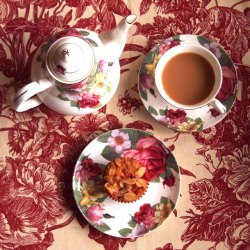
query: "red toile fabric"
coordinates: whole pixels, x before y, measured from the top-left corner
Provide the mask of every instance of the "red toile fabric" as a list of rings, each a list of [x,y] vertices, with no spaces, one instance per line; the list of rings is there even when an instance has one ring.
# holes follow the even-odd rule
[[[32,250],[43,249],[104,249],[108,250],[129,249],[166,250],[189,249],[221,249],[244,250],[250,249],[250,56],[249,52],[250,24],[250,2],[246,0],[221,1],[199,0],[142,0],[138,1],[108,0],[65,1],[43,0],[0,0],[0,240],[0,249]],[[72,192],[72,175],[78,157],[88,143],[105,132],[123,127],[140,129],[151,133],[165,144],[173,154],[180,168],[181,180],[181,193],[173,214],[159,228],[137,239],[117,238],[101,232],[89,225],[77,209]],[[191,34],[205,37],[221,45],[230,57],[236,67],[238,82],[237,97],[229,114],[220,122],[204,130],[191,133],[176,132],[158,123],[145,108],[138,92],[138,75],[141,64],[149,51],[165,39],[179,34]],[[124,17],[132,13],[137,14],[136,24],[129,30],[125,48],[120,58],[121,77],[118,89],[109,103],[94,113],[81,116],[63,116],[42,105],[19,114],[10,105],[9,95],[30,82],[31,64],[35,54],[40,45],[58,31],[71,27],[88,29],[98,33],[112,29]],[[236,76],[225,66],[223,72],[225,84],[218,98],[225,100],[234,87],[232,80]],[[170,111],[164,119],[171,119],[172,126],[185,121],[186,112]],[[175,178],[164,179],[164,185],[171,187],[175,185]],[[210,110],[206,119],[218,116],[216,110]],[[149,79],[144,87],[149,89],[152,84]]]

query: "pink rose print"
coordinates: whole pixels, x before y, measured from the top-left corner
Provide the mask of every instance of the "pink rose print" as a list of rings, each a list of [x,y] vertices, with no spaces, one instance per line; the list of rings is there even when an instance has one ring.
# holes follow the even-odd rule
[[[221,59],[219,58],[223,55],[222,54],[219,47],[217,43],[213,42],[209,43],[211,44],[206,43],[205,45],[204,43],[204,47],[211,51],[216,57],[217,59]]]
[[[59,74],[64,75],[65,73],[65,68],[60,65],[57,65],[55,71]]]
[[[225,164],[226,172],[222,177],[226,184],[227,183],[228,187],[233,189],[236,194],[237,199],[238,199],[245,202],[250,205],[250,173],[249,169],[250,163],[250,146],[248,145],[244,145],[242,149],[236,149],[236,151],[234,151],[232,155],[229,155],[225,157]]]
[[[181,44],[179,43],[181,42],[177,41],[168,39],[167,38],[159,48],[159,54],[163,55],[165,52],[174,47]]]
[[[77,175],[80,179],[89,180],[94,179],[102,173],[100,166],[96,163],[95,164],[91,158],[88,158],[81,162],[81,163],[79,167],[76,171],[76,177]]]
[[[169,124],[173,126],[177,126],[186,121],[186,112],[183,110],[179,109],[175,110],[169,109],[166,114],[166,118],[170,119],[169,120]]]
[[[249,249],[250,243],[250,219],[244,218],[238,218],[233,222],[231,226],[228,227],[225,232],[226,238],[225,242],[229,250],[238,250]]]
[[[142,235],[148,232],[148,230],[147,226],[143,223],[137,223],[135,227],[134,227],[132,231],[128,236],[129,237],[133,238],[135,236]]]
[[[209,110],[210,113],[212,117],[216,117],[222,114],[213,108]]]
[[[91,108],[96,106],[100,103],[99,101],[99,97],[98,95],[86,93],[84,93],[86,92],[82,93],[82,97],[80,101],[79,99],[78,102],[79,107],[84,108],[90,107]]]
[[[80,90],[81,89],[84,87],[85,87],[89,80],[88,78],[84,79],[83,81],[76,83],[71,86],[70,85],[70,89]],[[67,93],[69,91],[66,90],[65,92]]]
[[[152,75],[150,74],[146,74],[146,73],[142,75],[141,78],[142,88],[145,92],[146,91],[149,89],[153,88],[155,85],[154,79]]]
[[[123,157],[127,157],[135,159],[141,162],[147,169],[145,173],[145,178],[149,181],[157,177],[162,173],[165,171],[166,165],[167,153],[158,140],[152,137],[146,137],[139,139],[136,145],[136,149],[133,149],[125,151],[122,155]]]
[[[234,93],[234,85],[236,78],[236,76],[234,71],[232,68],[225,66],[223,66],[222,69],[223,77],[223,81],[222,86],[217,96],[217,97],[220,101],[224,101],[225,100]]]
[[[102,73],[106,75],[108,71],[108,63],[103,60],[100,60],[99,63],[99,68]]]
[[[78,89],[74,90],[73,87],[73,86],[69,89],[71,90],[67,89],[60,89],[61,93],[60,97],[64,97],[63,98],[77,102],[79,100],[81,100],[82,96],[81,98],[81,93]]]
[[[147,204],[143,204],[140,208],[138,213],[137,211],[134,215],[135,222],[139,224],[142,223],[148,228],[148,229],[153,227],[155,223],[154,221],[154,217],[155,211],[151,206],[152,205],[145,203]]]
[[[175,182],[175,178],[172,174],[171,176],[165,178],[163,182],[163,185],[168,185],[166,186],[170,187],[174,186]]]
[[[96,224],[101,225],[103,224],[102,220],[104,211],[106,210],[99,204],[100,205],[95,205],[88,208],[86,212],[86,216],[93,222],[98,223]]]
[[[125,150],[131,148],[131,141],[129,139],[129,135],[127,133],[121,132],[118,130],[113,130],[110,137],[109,137],[107,141],[110,147],[114,148],[115,152],[120,153],[121,153]]]

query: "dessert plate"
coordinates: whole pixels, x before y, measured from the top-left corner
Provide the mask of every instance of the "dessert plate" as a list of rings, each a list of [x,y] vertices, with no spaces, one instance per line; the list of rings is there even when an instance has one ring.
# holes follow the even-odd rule
[[[228,113],[232,107],[236,98],[237,88],[237,76],[235,67],[231,59],[220,45],[208,39],[201,36],[191,35],[178,35],[165,40],[160,44],[156,45],[146,56],[141,66],[139,74],[139,93],[143,103],[147,110],[151,115],[152,117],[165,126],[180,132],[194,132],[209,128],[222,120]],[[223,114],[218,114],[211,106],[205,106],[197,109],[189,110],[179,109],[171,105],[164,100],[158,91],[155,85],[154,74],[156,66],[162,55],[172,47],[182,44],[191,44],[189,43],[203,46],[212,52],[217,58],[222,68],[223,78],[222,86],[216,98],[222,102],[226,107],[227,111]]]
[[[112,236],[125,238],[138,237],[157,228],[164,222],[174,209],[180,192],[180,175],[178,166],[172,153],[166,148],[164,144],[149,133],[144,131],[133,129],[116,129],[101,135],[88,144],[81,154],[76,164],[73,176],[73,191],[75,200],[80,211],[90,224],[102,232]],[[150,181],[145,194],[139,200],[129,203],[124,203],[112,200],[104,190],[103,171],[106,165],[115,158],[123,156],[126,151],[126,156],[131,158],[135,156],[147,169],[147,177]]]

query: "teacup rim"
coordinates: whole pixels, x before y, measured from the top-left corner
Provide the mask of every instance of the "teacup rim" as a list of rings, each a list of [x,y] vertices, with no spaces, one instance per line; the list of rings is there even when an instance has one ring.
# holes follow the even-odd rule
[[[213,53],[206,48],[199,45],[193,44],[180,44],[176,46],[171,48],[164,53],[160,58],[156,65],[154,73],[155,84],[157,89],[164,100],[175,107],[181,109],[191,110],[203,107],[214,101],[216,96],[220,90],[222,85],[223,74],[222,73],[222,69],[219,61]],[[190,105],[183,104],[176,102],[168,96],[161,86],[163,84],[160,84],[161,80],[159,80],[159,67],[166,63],[166,57],[168,57],[170,53],[176,50],[179,50],[184,47],[193,48],[203,51],[209,55],[211,59],[212,57],[214,61],[218,70],[218,75],[214,72],[215,76],[219,78],[218,82],[220,83],[216,84],[213,84],[217,86],[217,88],[216,89],[210,92],[214,94],[213,95],[209,95],[204,101],[194,104]],[[208,58],[204,56],[205,60],[206,59]],[[171,57],[172,59],[175,55]],[[213,68],[214,69],[213,65],[211,65]]]

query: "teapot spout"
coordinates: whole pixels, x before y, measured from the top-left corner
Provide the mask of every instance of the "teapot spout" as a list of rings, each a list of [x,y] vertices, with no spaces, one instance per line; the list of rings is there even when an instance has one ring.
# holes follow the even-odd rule
[[[99,35],[99,37],[102,42],[104,46],[104,56],[103,54],[104,59],[110,62],[113,62],[119,59],[120,55],[121,55],[123,50],[126,43],[126,37],[128,29],[134,24],[137,18],[137,16],[132,14],[125,18],[118,24],[116,28],[115,28],[110,31],[104,32]]]

